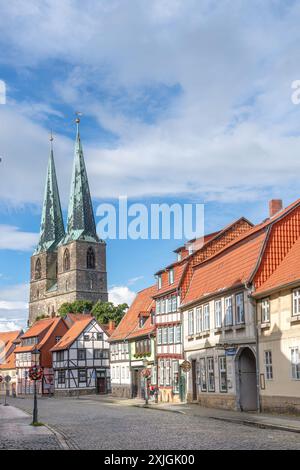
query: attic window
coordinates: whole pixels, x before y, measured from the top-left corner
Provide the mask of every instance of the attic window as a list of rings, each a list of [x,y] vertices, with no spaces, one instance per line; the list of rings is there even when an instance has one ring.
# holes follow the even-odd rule
[[[160,275],[158,275],[157,280],[158,285],[158,289],[161,289],[162,285],[162,276]]]
[[[142,316],[140,316],[139,319],[139,326],[141,329],[144,325],[146,321],[146,317]]]
[[[168,273],[169,280],[169,284],[173,284],[174,282],[174,269],[170,269]]]

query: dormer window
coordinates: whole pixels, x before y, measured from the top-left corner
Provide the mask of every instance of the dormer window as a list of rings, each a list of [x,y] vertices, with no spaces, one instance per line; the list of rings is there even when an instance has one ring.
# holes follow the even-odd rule
[[[162,285],[162,278],[161,274],[157,276],[158,289],[161,289]]]
[[[170,269],[168,273],[169,283],[169,284],[173,284],[174,282],[174,269]]]
[[[141,329],[144,325],[146,321],[146,317],[142,316],[140,316],[139,319],[139,326]]]

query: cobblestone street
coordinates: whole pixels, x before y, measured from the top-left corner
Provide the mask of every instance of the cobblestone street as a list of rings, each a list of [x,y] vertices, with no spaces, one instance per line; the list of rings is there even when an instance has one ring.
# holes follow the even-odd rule
[[[158,410],[151,410],[90,399],[44,399],[39,399],[39,420],[57,430],[64,438],[70,448],[115,450],[120,449],[176,450],[195,449],[300,449],[300,434],[290,432],[266,429],[219,421],[205,416],[195,416]],[[35,440],[35,436],[28,436],[24,441],[23,448],[59,448],[54,436],[48,436],[47,444]],[[9,399],[10,404],[31,413],[32,405],[32,399]],[[12,444],[5,434],[5,425],[1,414],[4,407],[0,406],[1,431],[0,438],[0,449]]]

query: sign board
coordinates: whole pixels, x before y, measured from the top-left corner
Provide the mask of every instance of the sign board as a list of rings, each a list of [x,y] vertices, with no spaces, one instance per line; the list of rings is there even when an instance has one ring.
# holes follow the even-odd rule
[[[8,374],[7,377],[6,375],[4,379],[6,383],[9,383],[11,380],[11,378]]]
[[[237,348],[229,348],[225,349],[225,356],[235,356],[237,351]]]
[[[180,366],[183,371],[186,372],[190,371],[191,369],[191,363],[189,361],[185,360]]]

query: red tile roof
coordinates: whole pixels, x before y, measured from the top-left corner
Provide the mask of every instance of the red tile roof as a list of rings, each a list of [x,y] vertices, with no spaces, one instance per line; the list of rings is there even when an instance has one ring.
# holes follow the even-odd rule
[[[153,307],[154,309],[154,301],[152,297],[157,290],[156,284],[139,292],[136,296],[133,302],[119,324],[110,337],[110,341],[124,340],[139,336],[146,335],[154,331],[155,327],[154,325],[151,325],[151,319],[149,315],[146,321],[142,328],[139,327],[139,315],[145,312],[150,312]]]
[[[268,292],[290,284],[300,282],[300,237],[294,244],[288,253],[282,261],[277,268],[265,282],[256,289],[254,295]]]
[[[56,317],[54,318],[49,318],[40,320],[34,323],[28,330],[25,334],[20,337],[23,339],[34,337],[39,337],[39,341],[37,344],[22,346],[24,345],[17,346],[14,353],[29,352],[35,349],[39,349],[40,350],[47,341],[57,326],[60,321],[63,321],[61,317]],[[43,335],[42,338],[39,336]]]
[[[156,291],[153,293],[154,297],[158,297],[169,292],[171,292],[178,288],[183,275],[185,269],[187,265],[187,261],[183,261],[173,266],[174,274],[174,282],[171,284],[169,284],[168,273],[168,271],[164,271],[161,275],[162,279],[162,286],[159,290],[156,286]]]
[[[225,290],[239,286],[247,282],[250,278],[257,263],[266,238],[266,230],[263,230],[241,241],[237,242],[232,246],[223,250],[211,258],[196,267],[194,270],[187,294],[183,300],[182,304],[185,305],[213,294],[220,293]]]
[[[34,337],[38,336],[47,329],[53,324],[54,318],[46,318],[36,321],[22,336],[22,338],[27,338]]]
[[[89,317],[85,318],[80,321],[75,321],[75,322],[62,338],[51,350],[52,352],[55,351],[64,350],[69,348],[84,330],[95,318],[93,317]]]
[[[0,352],[0,370],[4,370],[11,369],[15,368],[15,358],[14,351],[15,347],[14,343],[22,333],[22,330],[16,330],[18,331],[4,332],[0,332],[0,342],[4,342],[4,348]]]

